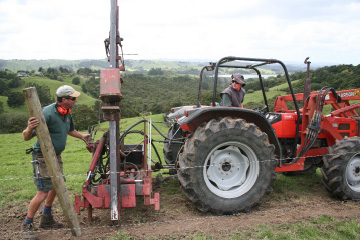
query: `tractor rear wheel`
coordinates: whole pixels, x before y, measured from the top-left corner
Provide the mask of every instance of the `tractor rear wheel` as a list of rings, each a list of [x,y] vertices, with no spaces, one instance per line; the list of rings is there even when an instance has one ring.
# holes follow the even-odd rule
[[[181,187],[186,196],[192,201],[199,210],[221,215],[226,214],[235,214],[240,211],[250,211],[251,207],[262,203],[263,195],[271,192],[271,182],[276,179],[275,168],[277,163],[274,159],[274,146],[269,143],[267,135],[252,123],[248,123],[242,119],[226,118],[212,120],[199,126],[194,133],[189,136],[185,143],[183,151],[179,157],[179,161],[178,178],[181,184]]]
[[[352,199],[360,199],[360,138],[356,137],[348,138],[347,137],[340,141],[336,141],[336,144],[329,148],[329,154],[324,156],[323,160],[324,164],[321,170],[323,175],[322,180],[328,191],[343,200]]]

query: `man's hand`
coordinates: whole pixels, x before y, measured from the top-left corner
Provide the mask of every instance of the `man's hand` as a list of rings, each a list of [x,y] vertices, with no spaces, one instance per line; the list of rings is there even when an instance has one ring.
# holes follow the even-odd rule
[[[23,139],[26,141],[30,140],[30,138],[31,140],[33,136],[32,133],[33,129],[34,129],[39,125],[40,121],[34,117],[30,117],[28,120],[28,125],[26,129],[22,132],[23,136]]]
[[[82,134],[78,132],[75,130],[71,131],[68,132],[68,133],[70,136],[78,138],[82,140],[86,143],[88,143],[89,139],[88,139],[90,136],[90,134]]]
[[[39,125],[40,121],[34,117],[30,117],[28,120],[28,126],[31,130],[31,131]]]
[[[82,134],[82,138],[81,138],[84,142],[88,144],[90,141],[90,134]]]

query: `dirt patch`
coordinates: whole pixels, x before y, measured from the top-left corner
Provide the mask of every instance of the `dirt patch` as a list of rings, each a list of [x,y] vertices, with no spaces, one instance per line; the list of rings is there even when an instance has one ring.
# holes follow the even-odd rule
[[[241,229],[249,229],[262,224],[278,224],[299,222],[314,217],[326,215],[345,220],[350,218],[355,219],[359,222],[360,203],[355,201],[343,202],[333,198],[325,191],[321,184],[315,183],[312,193],[300,194],[284,187],[265,197],[264,204],[254,209],[249,213],[242,213],[232,216],[216,216],[199,212],[193,205],[181,192],[168,194],[164,187],[155,190],[161,194],[161,207],[159,211],[144,207],[142,202],[138,200],[138,207],[134,209],[125,209],[121,210],[120,222],[111,222],[109,210],[93,209],[93,222],[89,224],[86,210],[81,212],[78,216],[81,228],[82,236],[78,238],[72,236],[70,229],[52,230],[37,229],[36,236],[40,239],[108,239],[115,236],[120,239],[123,233],[135,239],[190,239],[196,234],[202,234],[213,237],[216,239],[225,238],[236,233]],[[24,219],[28,202],[20,205],[12,204],[2,211],[0,219],[0,239],[20,239],[21,226]],[[54,206],[54,214],[59,221],[66,222],[59,208],[57,201]],[[39,223],[41,211],[34,219],[35,225]]]

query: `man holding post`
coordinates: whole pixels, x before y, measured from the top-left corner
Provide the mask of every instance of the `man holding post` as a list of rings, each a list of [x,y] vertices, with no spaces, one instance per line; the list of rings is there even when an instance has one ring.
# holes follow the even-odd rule
[[[33,219],[41,204],[45,201],[43,212],[40,222],[39,228],[63,228],[63,224],[55,221],[52,214],[52,207],[56,194],[56,193],[46,166],[40,147],[38,140],[37,139],[32,149],[32,158],[34,178],[34,183],[37,188],[37,193],[31,201],[28,208],[27,216],[23,224],[23,238],[36,239],[36,237],[33,233]],[[81,134],[74,129],[74,125],[71,114],[71,110],[74,106],[80,93],[70,86],[64,85],[57,89],[56,93],[57,97],[57,102],[45,107],[43,111],[44,116],[50,135],[61,171],[62,173],[62,165],[61,152],[65,149],[67,136],[68,135],[84,140],[85,142],[89,134]],[[28,120],[28,126],[23,132],[23,138],[26,142],[35,136],[35,129],[39,124],[39,120],[31,116]]]

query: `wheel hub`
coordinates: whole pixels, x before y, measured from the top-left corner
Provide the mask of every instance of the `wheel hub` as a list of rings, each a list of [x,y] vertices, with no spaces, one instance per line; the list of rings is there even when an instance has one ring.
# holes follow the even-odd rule
[[[250,148],[246,145],[235,143],[225,143],[216,147],[209,155],[204,166],[204,178],[207,185],[212,192],[220,196],[230,198],[236,197],[243,194],[249,190],[256,180],[258,171],[256,157]]]
[[[222,166],[222,170],[223,172],[227,172],[230,171],[232,166],[231,163],[230,163],[227,161],[223,163]]]

